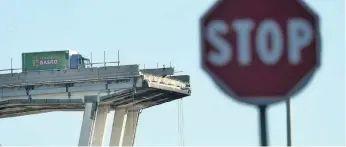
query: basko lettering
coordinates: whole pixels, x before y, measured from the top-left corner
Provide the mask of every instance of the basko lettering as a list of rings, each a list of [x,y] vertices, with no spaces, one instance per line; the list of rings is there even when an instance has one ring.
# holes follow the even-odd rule
[[[57,64],[58,62],[58,60],[54,59],[52,60],[40,60],[39,63],[41,65],[48,65]]]
[[[49,59],[47,60],[34,60],[33,63],[34,66],[49,65],[57,65],[58,64],[58,60],[56,59]]]

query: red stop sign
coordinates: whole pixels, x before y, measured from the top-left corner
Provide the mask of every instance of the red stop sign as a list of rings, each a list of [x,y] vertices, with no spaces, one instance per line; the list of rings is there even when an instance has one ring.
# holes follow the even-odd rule
[[[302,88],[308,83],[320,64],[320,43],[319,22],[318,17],[309,7],[299,0],[219,0],[201,19],[201,33],[202,64],[203,68],[212,78],[222,90],[232,97],[243,102],[259,105],[269,104],[288,99]]]

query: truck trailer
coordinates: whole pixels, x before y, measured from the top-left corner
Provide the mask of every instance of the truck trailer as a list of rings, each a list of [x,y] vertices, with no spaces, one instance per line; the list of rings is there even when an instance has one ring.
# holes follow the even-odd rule
[[[74,51],[67,50],[63,50],[61,51],[52,51],[38,52],[22,53],[22,71],[45,70],[52,70],[71,69],[86,68],[86,64],[87,65],[91,64],[89,59],[84,57],[80,54]]]

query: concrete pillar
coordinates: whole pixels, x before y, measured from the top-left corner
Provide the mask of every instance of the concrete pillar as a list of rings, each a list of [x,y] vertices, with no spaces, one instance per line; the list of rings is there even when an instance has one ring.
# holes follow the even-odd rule
[[[105,135],[106,130],[107,126],[107,118],[110,107],[109,105],[100,105],[98,109],[96,115],[96,117],[94,125],[94,130],[92,134],[92,139],[91,146],[103,146]]]
[[[134,143],[136,132],[138,121],[139,116],[139,112],[138,110],[136,111],[129,111],[127,114],[126,124],[125,128],[124,135],[122,143],[122,146],[127,146],[131,147],[135,144]]]
[[[115,110],[114,118],[113,123],[111,135],[110,146],[117,146],[121,147],[123,146],[130,147],[134,145],[134,141],[136,132],[137,125],[138,123],[139,111],[129,111],[122,109],[120,110]]]
[[[112,128],[110,142],[110,146],[120,146],[120,143],[122,143],[123,126],[125,126],[126,114],[126,110],[124,109],[116,109],[114,115],[113,123]]]
[[[78,146],[89,146],[93,130],[93,126],[97,110],[98,106],[98,96],[86,96],[84,97],[85,101],[85,108],[83,118],[80,135],[79,142]]]

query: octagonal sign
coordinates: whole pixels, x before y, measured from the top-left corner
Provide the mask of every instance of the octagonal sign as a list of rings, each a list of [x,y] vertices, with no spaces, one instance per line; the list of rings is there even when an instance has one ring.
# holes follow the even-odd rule
[[[232,97],[243,102],[259,105],[265,105],[270,104],[288,99],[302,89],[308,83],[320,64],[320,41],[319,22],[318,17],[306,4],[299,0],[219,0],[201,19],[200,23],[201,31],[201,43],[202,67],[222,90]]]

